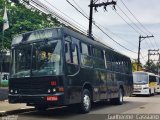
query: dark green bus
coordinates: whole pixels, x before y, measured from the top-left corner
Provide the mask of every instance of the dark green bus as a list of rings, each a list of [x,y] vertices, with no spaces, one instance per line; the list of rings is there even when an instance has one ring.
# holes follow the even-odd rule
[[[123,96],[128,96],[132,94],[133,86],[133,80],[131,66],[131,59],[117,52],[113,49],[97,41],[93,40],[82,34],[78,32],[71,29],[64,27],[60,27],[62,28],[57,28],[40,30],[22,34],[14,38],[12,42],[12,55],[11,72],[9,82],[9,103],[25,103],[29,106],[34,106],[38,109],[44,109],[49,107],[75,104],[80,107],[81,112],[86,113],[90,111],[92,102],[104,100],[109,100],[115,104],[123,104]]]

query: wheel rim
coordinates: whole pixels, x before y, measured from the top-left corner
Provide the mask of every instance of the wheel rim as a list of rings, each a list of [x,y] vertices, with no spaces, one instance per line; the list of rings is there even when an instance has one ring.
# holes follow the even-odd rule
[[[84,95],[83,102],[85,109],[88,110],[90,106],[90,97],[88,95]]]

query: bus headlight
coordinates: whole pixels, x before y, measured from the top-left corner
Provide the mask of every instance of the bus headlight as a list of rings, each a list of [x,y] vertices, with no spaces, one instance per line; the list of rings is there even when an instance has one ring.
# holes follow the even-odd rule
[[[13,89],[12,90],[11,88],[10,93],[13,93]]]
[[[51,93],[51,91],[52,90],[48,89],[48,93]]]
[[[19,93],[17,92],[19,91],[15,90],[15,94]]]
[[[53,92],[56,92],[56,89],[54,87]]]

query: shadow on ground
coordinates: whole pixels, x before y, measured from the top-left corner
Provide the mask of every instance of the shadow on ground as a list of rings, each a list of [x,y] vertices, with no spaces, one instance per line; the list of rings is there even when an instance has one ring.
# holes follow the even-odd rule
[[[103,120],[107,119],[107,114],[118,113],[124,112],[128,110],[133,109],[144,104],[145,103],[139,103],[126,101],[123,105],[118,105],[120,106],[115,105],[111,105],[110,102],[101,102],[95,103],[92,105],[92,109],[90,113],[86,114],[81,114],[78,109],[78,106],[65,107],[61,108],[53,109],[49,109],[45,111],[36,111],[25,113],[19,115],[20,119],[33,120],[31,119],[36,120],[36,119],[39,120],[48,120],[53,119],[51,120],[57,119],[55,120],[59,119],[72,120]],[[98,111],[103,111],[103,113],[98,113]],[[110,113],[107,112],[110,111]]]

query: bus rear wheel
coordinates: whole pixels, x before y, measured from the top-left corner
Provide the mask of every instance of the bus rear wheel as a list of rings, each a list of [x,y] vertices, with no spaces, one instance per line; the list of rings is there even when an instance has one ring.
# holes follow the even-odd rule
[[[118,97],[119,98],[115,98],[111,99],[111,103],[117,105],[122,105],[123,103],[123,92],[122,88],[119,88]]]
[[[91,107],[91,98],[90,91],[88,89],[84,89],[82,93],[80,107],[80,112],[83,113],[88,113],[90,111]]]

